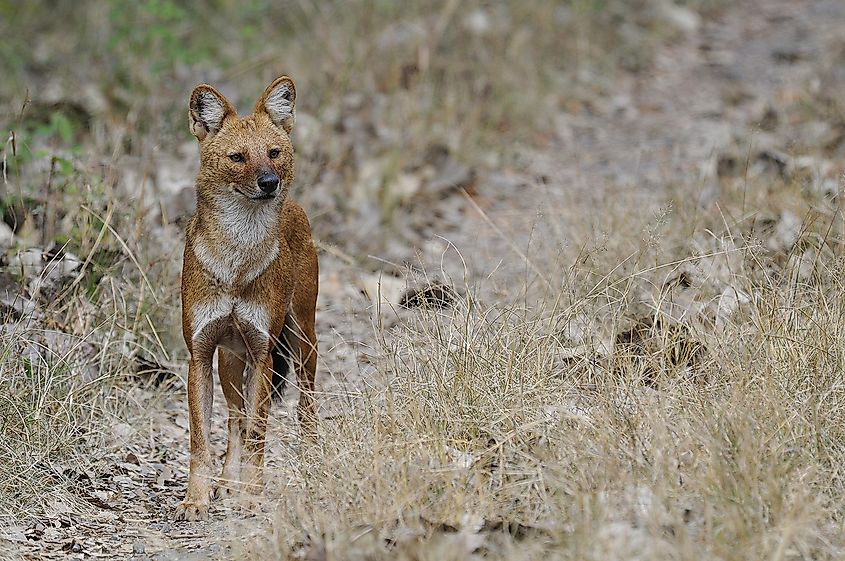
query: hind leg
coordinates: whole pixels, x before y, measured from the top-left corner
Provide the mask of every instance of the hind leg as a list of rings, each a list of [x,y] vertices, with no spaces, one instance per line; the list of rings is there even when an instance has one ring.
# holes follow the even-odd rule
[[[314,304],[306,302],[304,306],[298,310],[294,310],[295,316],[287,315],[285,329],[285,339],[292,352],[293,364],[300,392],[300,396],[297,410],[301,428],[301,432],[304,437],[315,441],[317,437],[317,418],[315,398],[314,393],[315,385],[317,354],[317,340],[315,331]]]

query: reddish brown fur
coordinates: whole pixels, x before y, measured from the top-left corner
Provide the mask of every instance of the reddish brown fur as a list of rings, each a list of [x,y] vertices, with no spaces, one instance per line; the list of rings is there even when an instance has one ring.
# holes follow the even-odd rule
[[[220,484],[213,495],[221,496],[240,486],[253,494],[262,490],[264,442],[270,402],[272,371],[271,349],[278,339],[284,337],[292,348],[296,378],[301,390],[298,412],[304,435],[316,438],[316,414],[313,394],[317,351],[314,320],[318,282],[318,264],[307,217],[302,209],[286,195],[294,176],[293,149],[288,135],[292,126],[295,90],[291,79],[281,76],[266,89],[251,115],[240,120],[229,102],[211,86],[201,85],[192,92],[189,114],[191,129],[200,142],[201,167],[197,180],[197,210],[187,229],[182,281],[182,321],[184,338],[191,355],[188,377],[191,443],[190,473],[186,497],[175,513],[176,519],[207,519],[213,468],[208,442],[212,396],[212,356],[219,345],[218,372],[229,409],[229,440]],[[256,182],[261,174],[274,173],[282,180],[273,200],[253,199],[263,194]],[[229,155],[241,153],[245,161],[235,163]],[[275,94],[276,105],[268,105],[271,94]]]

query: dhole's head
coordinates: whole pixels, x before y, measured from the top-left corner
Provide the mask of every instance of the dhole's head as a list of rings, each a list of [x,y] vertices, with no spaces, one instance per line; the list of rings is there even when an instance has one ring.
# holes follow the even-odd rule
[[[289,137],[295,118],[295,85],[289,77],[283,76],[273,81],[266,89],[256,104],[252,115],[239,119],[233,105],[213,87],[205,84],[198,85],[191,94],[189,109],[190,130],[199,141],[201,164],[198,180],[201,195],[232,197],[250,204],[259,204],[285,195],[294,176],[293,149]]]

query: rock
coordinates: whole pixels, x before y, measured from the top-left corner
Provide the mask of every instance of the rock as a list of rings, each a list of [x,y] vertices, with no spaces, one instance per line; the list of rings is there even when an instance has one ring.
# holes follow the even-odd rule
[[[138,542],[134,544],[133,545],[133,554],[141,554],[145,553],[145,546],[142,542]]]
[[[720,333],[724,331],[730,319],[735,313],[739,309],[740,305],[747,304],[750,300],[750,296],[742,290],[733,287],[729,287],[724,289],[719,298],[716,315],[715,326],[716,331]]]
[[[28,280],[33,278],[39,276],[44,269],[44,262],[42,250],[37,248],[32,248],[20,252],[11,259],[10,263],[10,267],[21,272],[24,279]]]
[[[403,21],[397,21],[396,23],[386,26],[375,38],[376,48],[382,52],[389,52],[394,51],[399,47],[403,46],[417,40],[425,34],[426,28],[421,22],[408,19]]]
[[[358,171],[358,178],[352,190],[350,201],[354,209],[363,209],[368,207],[378,198],[384,183],[386,171],[390,167],[390,163],[384,158],[372,158],[363,161],[359,166]],[[380,220],[380,212],[376,214]]]
[[[757,157],[757,162],[762,166],[763,170],[772,169],[777,173],[783,177],[788,177],[792,172],[794,168],[794,159],[788,154],[775,148],[768,148],[760,151]]]
[[[618,94],[611,98],[609,105],[609,110],[612,115],[627,120],[631,120],[635,119],[639,116],[639,112],[630,95],[624,94]]]
[[[796,279],[801,282],[808,282],[822,271],[826,263],[834,262],[835,258],[831,249],[827,246],[822,245],[820,248],[810,246],[800,250],[799,247],[807,244],[799,243],[794,250],[790,252],[789,259],[786,266],[786,270]]]
[[[33,329],[22,331],[18,326],[17,331],[21,345],[20,351],[23,356],[36,363],[46,360],[51,363],[56,362],[61,363],[64,368],[71,368],[86,381],[91,381],[97,378],[99,371],[95,364],[97,352],[93,345],[85,341],[83,337],[77,336],[54,329]]]
[[[454,289],[450,286],[438,281],[433,281],[420,286],[411,288],[404,292],[397,303],[402,307],[411,308],[420,307],[425,308],[442,309],[450,307],[453,303],[457,295]]]
[[[464,470],[470,469],[477,459],[471,454],[462,451],[452,447],[446,446],[446,453],[450,460],[453,467]]]
[[[83,95],[73,96],[81,102],[90,113],[95,114],[102,114],[109,110],[109,102],[103,94],[99,86],[94,83],[89,82],[83,86]]]
[[[400,299],[406,284],[404,280],[388,275],[382,274],[378,275],[372,274],[364,275],[359,279],[360,287],[371,300],[375,310],[386,304],[388,308],[395,308],[400,306]]]
[[[23,543],[27,543],[27,538],[24,532],[24,528],[18,526],[14,526],[6,529],[3,539],[5,539],[14,542]]]
[[[4,222],[0,221],[0,249],[8,249],[14,247],[16,244],[16,238],[12,229]]]
[[[422,183],[422,179],[418,174],[406,173],[399,173],[394,180],[388,183],[388,191],[392,198],[396,199],[403,203],[407,201],[419,191]]]
[[[160,212],[160,223],[170,223],[193,213],[196,205],[194,184],[199,162],[194,141],[182,144],[173,156],[163,156],[155,161],[154,190],[145,194],[144,206],[155,214],[155,208]]]
[[[69,252],[64,252],[56,265],[57,271],[61,277],[73,275],[79,269],[82,264],[81,260],[75,255]]]
[[[112,436],[115,442],[121,444],[125,444],[131,436],[135,434],[135,431],[132,426],[127,423],[119,422],[112,425]]]
[[[31,248],[20,252],[10,260],[10,269],[21,273],[23,282],[26,286],[30,296],[36,300],[43,289],[48,289],[45,298],[49,299],[62,287],[63,283],[74,275],[81,265],[81,260],[71,253],[51,250],[46,252],[39,248]]]
[[[27,297],[14,293],[8,290],[0,290],[0,320],[10,319],[14,321],[19,321],[26,317],[29,320],[39,320],[43,318],[43,314],[38,310],[34,302]]]
[[[698,30],[701,25],[701,19],[699,15],[690,9],[680,6],[670,0],[666,0],[655,4],[654,8],[656,17],[665,23],[684,33],[692,33]]]
[[[763,221],[763,227],[759,235],[765,247],[772,252],[787,252],[792,248],[799,238],[801,230],[802,224],[801,220],[793,213],[789,211],[783,211],[778,218]]]
[[[492,23],[489,15],[484,9],[477,9],[472,11],[464,17],[463,22],[464,27],[473,34],[480,36],[486,35],[492,29]]]

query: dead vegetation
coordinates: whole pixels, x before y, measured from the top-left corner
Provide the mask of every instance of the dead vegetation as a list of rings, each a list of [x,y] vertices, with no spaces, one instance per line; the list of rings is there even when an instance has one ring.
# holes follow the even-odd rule
[[[0,242],[0,454],[0,549],[40,557],[75,555],[176,559],[190,556],[267,559],[836,559],[843,555],[845,303],[841,177],[845,119],[840,56],[845,42],[817,11],[795,14],[787,1],[771,0],[758,12],[725,2],[438,2],[214,3],[213,9],[154,0],[131,4],[58,4],[0,2],[0,33],[14,37],[32,29],[32,43],[4,41],[0,55],[11,77],[0,84],[3,129]],[[321,441],[315,449],[302,448],[283,407],[278,414],[267,507],[244,521],[224,505],[211,514],[226,525],[173,527],[168,516],[183,488],[187,435],[183,400],[184,354],[177,321],[181,224],[191,211],[195,153],[183,121],[187,93],[199,81],[213,82],[243,104],[280,70],[296,77],[302,103],[295,132],[299,177],[295,193],[308,209],[321,246]],[[746,61],[786,77],[772,87]],[[812,26],[812,42],[798,31]]]
[[[559,291],[545,292],[526,308],[517,291],[511,301],[486,306],[469,286],[449,309],[420,309],[386,331],[375,367],[365,389],[344,395],[343,413],[326,419],[320,449],[278,470],[295,492],[285,492],[267,544],[248,548],[254,558],[309,559],[533,559],[542,556],[565,559],[655,559],[836,558],[843,547],[836,522],[841,511],[842,418],[843,306],[841,243],[836,222],[807,219],[787,226],[775,219],[772,230],[792,228],[788,248],[724,218],[740,211],[743,199],[724,196],[718,209],[679,208],[657,220],[666,221],[661,238],[629,259],[617,251],[601,257],[607,269],[564,258],[542,270],[568,271]],[[801,260],[808,246],[801,239],[832,247],[830,257]],[[678,235],[671,223],[687,224],[698,213],[697,241]],[[794,182],[777,193],[797,206],[804,195]],[[768,176],[747,182],[749,191],[770,182]]]

